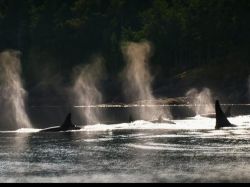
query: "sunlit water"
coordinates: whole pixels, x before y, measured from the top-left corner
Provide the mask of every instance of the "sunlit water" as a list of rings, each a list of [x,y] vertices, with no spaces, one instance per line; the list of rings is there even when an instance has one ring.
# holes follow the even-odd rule
[[[139,121],[128,124],[106,125],[97,125],[84,127],[82,131],[63,133],[38,133],[39,130],[33,129],[21,129],[15,132],[0,132],[0,182],[250,182],[250,116],[242,116],[228,119],[239,127],[215,131],[215,119],[211,119],[199,117],[176,121],[176,125],[166,124],[154,124],[144,121]]]

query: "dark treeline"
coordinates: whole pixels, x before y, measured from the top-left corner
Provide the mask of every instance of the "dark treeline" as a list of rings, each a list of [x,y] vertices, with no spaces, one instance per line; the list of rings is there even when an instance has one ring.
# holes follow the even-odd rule
[[[245,88],[247,84],[247,77],[249,73],[248,63],[250,59],[249,55],[250,39],[250,0],[244,0],[0,0],[0,50],[15,49],[22,51],[23,75],[27,88],[32,91],[38,84],[65,83],[70,82],[72,69],[77,65],[88,62],[92,55],[99,54],[105,58],[109,81],[118,82],[119,74],[124,66],[124,61],[121,52],[121,41],[133,41],[150,40],[154,45],[154,55],[151,60],[152,71],[155,76],[155,87],[167,86],[170,94],[171,82],[176,80],[172,77],[183,79],[189,79],[188,83],[177,85],[185,87],[195,86],[195,79],[199,79],[197,86],[209,86],[213,87],[217,80],[224,81],[216,87],[227,86],[229,92],[240,88],[240,85]],[[220,68],[208,70],[216,66],[221,66],[225,73],[221,72]],[[198,72],[207,74],[201,77]],[[159,95],[164,92],[159,91]]]

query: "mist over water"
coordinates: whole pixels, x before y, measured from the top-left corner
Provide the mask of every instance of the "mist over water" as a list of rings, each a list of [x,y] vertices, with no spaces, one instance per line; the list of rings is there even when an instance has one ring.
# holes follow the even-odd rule
[[[6,51],[1,53],[0,54],[0,95],[1,115],[0,113],[2,124],[0,125],[4,125],[4,128],[10,129],[29,128],[31,127],[31,123],[26,111],[25,104],[25,100],[27,96],[26,90],[23,87],[21,76],[22,69],[21,66],[21,62],[19,57],[21,52],[15,51]]]
[[[126,43],[122,46],[122,51],[126,61],[126,66],[123,72],[123,90],[128,102],[140,102],[137,104],[150,105],[156,105],[156,99],[153,94],[152,90],[152,86],[153,78],[150,72],[149,65],[149,61],[152,54],[152,45],[148,42],[134,43],[130,42]],[[137,113],[135,117],[140,119],[149,120],[157,119],[161,115],[167,118],[171,118],[170,112],[166,109],[153,107],[149,108],[150,107],[142,107]]]
[[[197,115],[199,115],[213,113],[215,112],[214,107],[214,102],[212,98],[212,94],[210,89],[206,88],[203,88],[200,92],[196,89],[192,89],[187,92],[186,95],[189,99],[190,97],[192,107],[191,108],[192,110],[196,112]]]
[[[81,107],[78,111],[79,115],[80,116],[82,121],[88,124],[96,124],[100,122],[101,113],[98,109],[90,107],[88,106],[94,106],[102,103],[103,99],[102,93],[99,89],[99,83],[102,78],[104,74],[103,58],[99,57],[95,57],[92,61],[92,63],[82,67],[76,67],[74,75],[75,79],[73,89],[74,101],[75,105]]]

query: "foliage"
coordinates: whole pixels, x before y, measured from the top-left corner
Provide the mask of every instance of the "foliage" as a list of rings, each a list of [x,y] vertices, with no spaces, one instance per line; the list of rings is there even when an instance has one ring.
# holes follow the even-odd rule
[[[43,78],[43,73],[39,70],[52,67],[52,74],[61,74],[67,82],[70,78],[70,73],[73,67],[79,64],[86,63],[93,54],[100,54],[104,56],[111,80],[116,77],[124,66],[124,62],[121,52],[121,42],[126,41],[138,41],[146,39],[152,42],[155,48],[155,53],[151,64],[153,72],[157,73],[157,77],[163,79],[188,70],[196,66],[201,66],[215,63],[216,59],[226,59],[237,56],[239,63],[249,61],[250,29],[250,0],[244,0],[140,0],[21,0],[0,0],[0,50],[12,48],[22,51],[24,64],[24,75],[28,86],[32,87]]]

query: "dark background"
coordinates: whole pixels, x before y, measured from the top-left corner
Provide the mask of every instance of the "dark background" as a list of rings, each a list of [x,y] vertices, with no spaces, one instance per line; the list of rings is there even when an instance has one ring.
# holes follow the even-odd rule
[[[130,41],[138,42],[144,40],[152,42],[155,51],[150,61],[151,71],[154,77],[153,91],[157,97],[181,97],[191,88],[201,88],[206,87],[210,88],[214,94],[222,98],[224,102],[239,103],[248,103],[248,77],[250,73],[249,61],[250,57],[249,49],[250,45],[250,0],[0,0],[0,51],[14,49],[22,52],[23,79],[25,87],[29,94],[28,106],[55,105],[67,105],[68,96],[64,89],[72,85],[72,70],[78,65],[88,63],[93,55],[101,55],[105,60],[107,75],[102,81],[102,90],[105,103],[118,102],[124,102],[121,85],[120,75],[125,65],[124,59],[121,52],[121,42]]]

